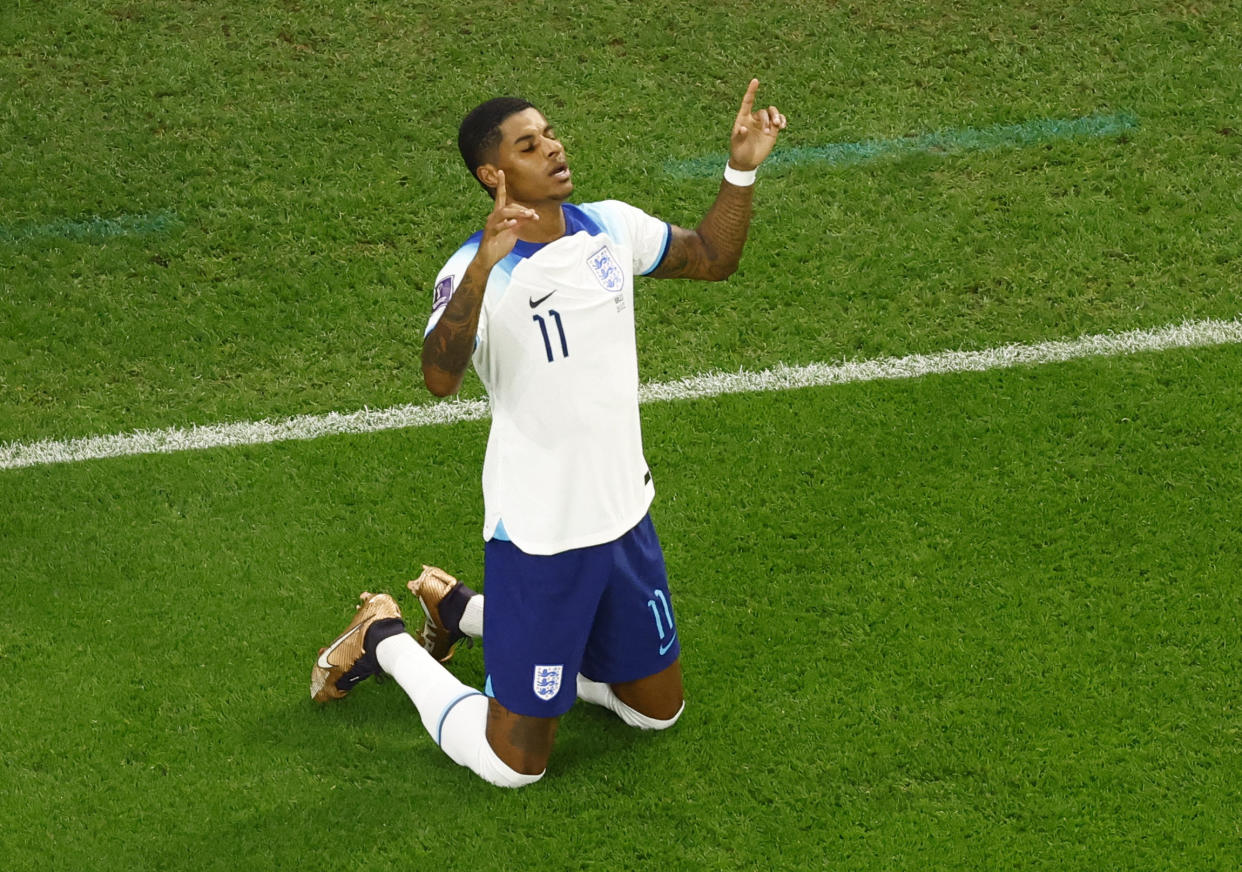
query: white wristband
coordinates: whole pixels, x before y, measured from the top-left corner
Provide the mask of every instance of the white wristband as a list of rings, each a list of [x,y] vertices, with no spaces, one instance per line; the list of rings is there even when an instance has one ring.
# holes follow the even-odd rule
[[[727,163],[724,172],[724,180],[733,185],[740,187],[753,186],[756,176],[756,170],[744,171],[735,169]]]

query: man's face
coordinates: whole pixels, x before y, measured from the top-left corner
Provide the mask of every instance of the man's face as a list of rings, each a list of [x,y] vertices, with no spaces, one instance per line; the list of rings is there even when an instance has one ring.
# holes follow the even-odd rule
[[[528,108],[507,118],[500,126],[501,140],[495,150],[494,161],[480,166],[480,178],[490,187],[495,188],[495,170],[504,170],[508,200],[528,204],[549,201],[561,202],[567,199],[574,189],[563,146],[545,117],[536,109]]]

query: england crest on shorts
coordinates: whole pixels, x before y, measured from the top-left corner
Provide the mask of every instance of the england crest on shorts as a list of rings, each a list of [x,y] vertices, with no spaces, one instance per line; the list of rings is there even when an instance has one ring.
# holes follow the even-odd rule
[[[536,696],[541,700],[548,701],[555,697],[561,687],[563,667],[562,665],[535,665],[534,672],[533,689]]]
[[[624,286],[624,274],[621,268],[614,258],[608,246],[604,245],[588,257],[587,261],[590,268],[599,282],[606,291],[613,293],[621,291]]]

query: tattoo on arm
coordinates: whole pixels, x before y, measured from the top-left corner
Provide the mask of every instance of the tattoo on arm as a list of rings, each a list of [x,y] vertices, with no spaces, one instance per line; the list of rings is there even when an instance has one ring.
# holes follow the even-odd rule
[[[469,365],[474,348],[486,276],[481,277],[472,266],[466,272],[435,327],[424,340],[421,359],[425,381],[434,393],[443,396],[456,391]]]
[[[752,214],[753,186],[739,187],[723,182],[714,204],[694,231],[673,227],[668,250],[663,261],[650,275],[660,278],[689,278],[709,280],[722,280],[732,274],[737,268],[748,233]]]

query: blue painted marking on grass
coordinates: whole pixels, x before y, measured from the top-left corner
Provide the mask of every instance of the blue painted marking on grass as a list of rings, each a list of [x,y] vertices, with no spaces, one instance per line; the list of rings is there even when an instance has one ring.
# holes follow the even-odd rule
[[[49,238],[93,242],[122,237],[153,234],[167,231],[177,223],[177,216],[169,211],[143,214],[124,215],[108,218],[94,216],[78,219],[66,219],[38,224],[32,223],[9,226],[0,226],[0,242],[6,243]]]
[[[1061,140],[1113,136],[1138,128],[1138,118],[1128,112],[1099,114],[1073,119],[1049,119],[980,128],[950,129],[914,136],[880,140],[832,143],[823,146],[797,147],[774,150],[765,163],[765,167],[786,167],[821,163],[833,166],[852,166],[887,158],[894,158],[917,154],[945,155],[973,151],[1028,147]],[[719,156],[668,162],[664,169],[671,175],[682,177],[714,177],[722,171],[723,161]]]

